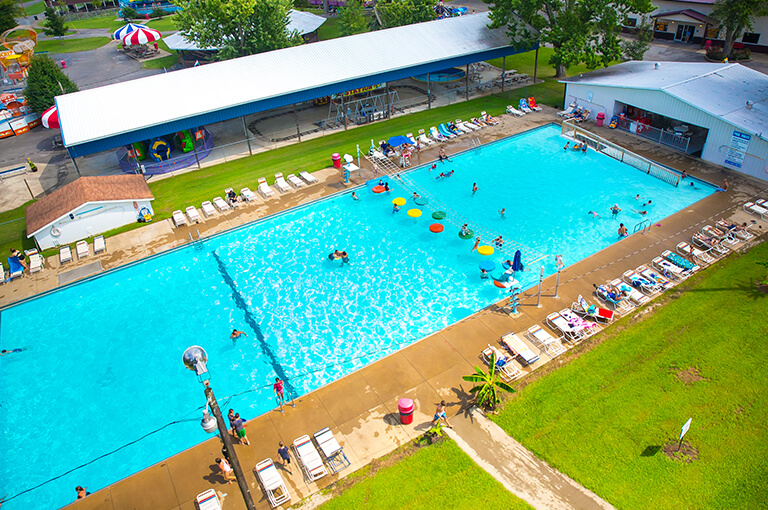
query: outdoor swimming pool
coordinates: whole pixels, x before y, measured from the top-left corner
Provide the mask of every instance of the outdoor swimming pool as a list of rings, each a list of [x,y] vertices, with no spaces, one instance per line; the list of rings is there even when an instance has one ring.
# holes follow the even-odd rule
[[[275,407],[270,383],[278,373],[297,394],[304,394],[465,317],[505,296],[502,290],[479,278],[478,262],[486,258],[470,251],[473,241],[461,240],[452,224],[441,234],[429,233],[430,209],[417,219],[406,216],[412,202],[393,214],[391,199],[411,194],[392,183],[393,193],[376,195],[366,187],[355,189],[361,200],[352,201],[350,191],[143,261],[0,311],[0,348],[28,346],[30,350],[0,358],[0,400],[2,493],[11,495],[44,484],[9,501],[2,509],[55,508],[75,500],[74,486],[83,485],[94,491],[208,438],[199,425],[204,398],[201,386],[180,361],[184,348],[197,344],[208,350],[212,384],[223,407],[251,419]],[[564,152],[558,127],[548,125],[452,158],[452,162],[410,171],[408,178],[472,221],[549,256],[519,278],[525,288],[535,285],[541,263],[549,274],[554,271],[554,254],[562,253],[567,266],[615,242],[619,220],[631,229],[641,218],[636,193],[653,202],[647,215],[654,223],[714,192],[714,188],[698,181],[696,187],[674,187],[602,155]],[[179,422],[73,472],[67,472],[173,422]],[[343,267],[326,256],[336,248],[350,252],[351,264]],[[234,345],[228,338],[233,327],[249,334]],[[613,220],[608,208],[616,202],[624,210]],[[441,180],[434,177],[453,168],[454,176]],[[498,263],[511,255],[488,257]],[[600,219],[586,213],[597,209]],[[228,401],[226,397],[249,390]],[[497,212],[506,207],[505,219]]]

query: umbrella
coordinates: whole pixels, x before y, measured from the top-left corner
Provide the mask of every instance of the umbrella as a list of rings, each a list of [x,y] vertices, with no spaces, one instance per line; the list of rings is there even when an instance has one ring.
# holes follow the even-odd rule
[[[123,43],[127,45],[145,44],[159,40],[161,36],[160,32],[150,28],[139,28],[124,36]]]
[[[495,264],[493,261],[489,260],[483,260],[478,264],[479,268],[479,269],[484,270],[488,272],[493,271],[495,268]]]
[[[413,142],[408,138],[404,136],[398,135],[399,136],[394,136],[388,139],[387,143],[392,146],[395,147],[405,144],[409,144],[413,145]]]
[[[41,117],[41,122],[44,127],[51,129],[56,128],[60,128],[59,118],[56,106],[53,106],[48,109],[44,111]]]
[[[512,267],[515,272],[519,271],[523,271],[524,267],[521,260],[521,251],[517,250],[515,253],[513,261]]]
[[[116,40],[121,40],[128,34],[140,28],[148,28],[146,25],[130,23],[128,23],[117,30],[113,34],[113,38]]]

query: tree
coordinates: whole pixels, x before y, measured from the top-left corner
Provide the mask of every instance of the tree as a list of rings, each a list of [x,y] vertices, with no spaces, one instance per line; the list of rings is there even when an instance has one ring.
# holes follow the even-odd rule
[[[15,17],[21,15],[20,9],[14,0],[0,0],[0,33],[18,26]]]
[[[649,0],[491,0],[491,28],[505,28],[512,41],[513,48],[526,49],[539,41],[553,45],[554,53],[548,62],[556,68],[556,78],[564,78],[566,68],[584,62],[590,70],[602,65],[606,66],[611,62],[621,58],[622,50],[618,36],[630,13],[642,15],[651,12],[654,8]]]
[[[487,373],[479,367],[475,366],[476,373],[462,377],[465,381],[479,383],[470,389],[470,393],[475,394],[477,404],[484,407],[494,408],[500,401],[497,388],[511,393],[515,390],[508,384],[500,380],[500,377],[496,367],[496,356],[494,352],[491,356],[491,362]]]
[[[127,6],[121,9],[120,13],[124,20],[126,21],[130,21],[133,19],[137,19],[138,17],[138,13],[134,8]]]
[[[48,55],[34,55],[31,59],[24,96],[33,110],[40,114],[53,105],[55,96],[78,91],[78,87],[60,68]]]
[[[94,8],[94,9],[98,10],[102,8],[104,4],[104,1],[102,0],[91,0],[91,3]]]
[[[392,1],[378,3],[375,8],[379,20],[381,24],[381,28],[389,28],[434,20],[437,16],[435,12],[436,0],[390,0]]]
[[[364,13],[362,3],[358,0],[348,0],[345,7],[339,8],[338,19],[341,35],[346,36],[366,32],[368,31],[368,20]]]
[[[649,49],[653,36],[653,21],[644,15],[636,28],[635,39],[627,42],[622,42],[623,57],[629,60],[643,60],[644,54]]]
[[[768,15],[768,3],[764,0],[718,0],[715,4],[711,13],[711,17],[721,23],[721,29],[725,28],[725,42],[723,52],[726,56],[730,55],[734,44],[737,39],[742,36],[745,31],[752,29],[755,19],[762,16]]]
[[[174,0],[174,4],[182,8],[174,18],[175,23],[181,33],[200,47],[212,47],[221,48],[218,55],[221,60],[249,55],[293,46],[301,43],[302,39],[298,32],[288,32],[288,12],[292,6],[291,0]]]
[[[46,19],[41,24],[45,27],[44,34],[51,36],[62,36],[66,35],[68,28],[65,24],[63,16],[60,15],[57,10],[51,7],[47,7],[45,10]]]

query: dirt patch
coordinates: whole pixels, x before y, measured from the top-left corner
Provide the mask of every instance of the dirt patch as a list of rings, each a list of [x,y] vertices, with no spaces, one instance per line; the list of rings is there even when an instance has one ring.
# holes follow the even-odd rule
[[[702,381],[706,381],[707,379],[701,376],[699,371],[697,367],[690,367],[687,369],[678,371],[675,376],[682,382],[688,386],[690,386],[697,382]]]
[[[696,447],[684,441],[680,446],[675,440],[664,445],[662,450],[670,459],[683,462],[688,463],[698,460],[698,451]]]

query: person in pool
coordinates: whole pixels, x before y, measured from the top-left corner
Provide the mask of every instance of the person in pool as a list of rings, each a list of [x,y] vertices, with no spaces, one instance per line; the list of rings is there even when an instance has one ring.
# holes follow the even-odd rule
[[[415,200],[420,198],[420,195],[416,192],[414,191],[412,195],[413,200]]]
[[[234,344],[236,340],[242,336],[248,337],[246,336],[248,336],[245,332],[237,330],[238,329],[233,329],[231,334],[230,337]]]
[[[567,142],[563,148],[564,151],[568,151],[566,150],[568,149],[570,145],[570,141],[568,142]]]
[[[444,178],[447,176],[442,172],[441,172],[437,178],[437,179]]]
[[[400,211],[400,206],[396,204],[393,204],[393,211],[392,209],[393,214]]]
[[[476,192],[480,190],[479,189],[476,183],[473,183],[472,195],[473,194],[474,196]]]
[[[22,348],[16,348],[9,350],[5,350],[0,351],[0,356],[4,356],[15,353],[19,353],[28,350],[28,347],[24,347]]]
[[[351,197],[354,200],[359,200],[359,198],[353,190]]]
[[[465,236],[469,233],[468,224],[466,223],[461,227],[460,234],[464,236]]]
[[[479,237],[477,237],[473,247],[471,250],[471,252],[476,251],[481,241],[481,238]]]
[[[451,170],[447,175],[447,177],[451,177],[454,173],[454,170]]]
[[[588,214],[590,214],[594,217],[592,218],[596,218],[600,217],[599,213],[598,213],[595,211],[588,211]]]
[[[613,216],[616,217],[621,210],[621,208],[619,208],[618,204],[614,204],[610,209]]]
[[[385,181],[384,186],[384,191],[386,192],[390,192],[390,189],[387,181],[386,183]]]
[[[622,224],[624,223],[620,223],[620,226],[618,230],[618,235],[621,237],[626,237],[628,236],[628,232],[627,228]]]
[[[582,143],[581,149],[582,153],[582,154],[586,154],[588,149],[588,147],[586,143]]]
[[[345,252],[339,250],[335,250],[333,253],[329,254],[329,257],[327,257],[331,260],[335,260],[343,257]]]

